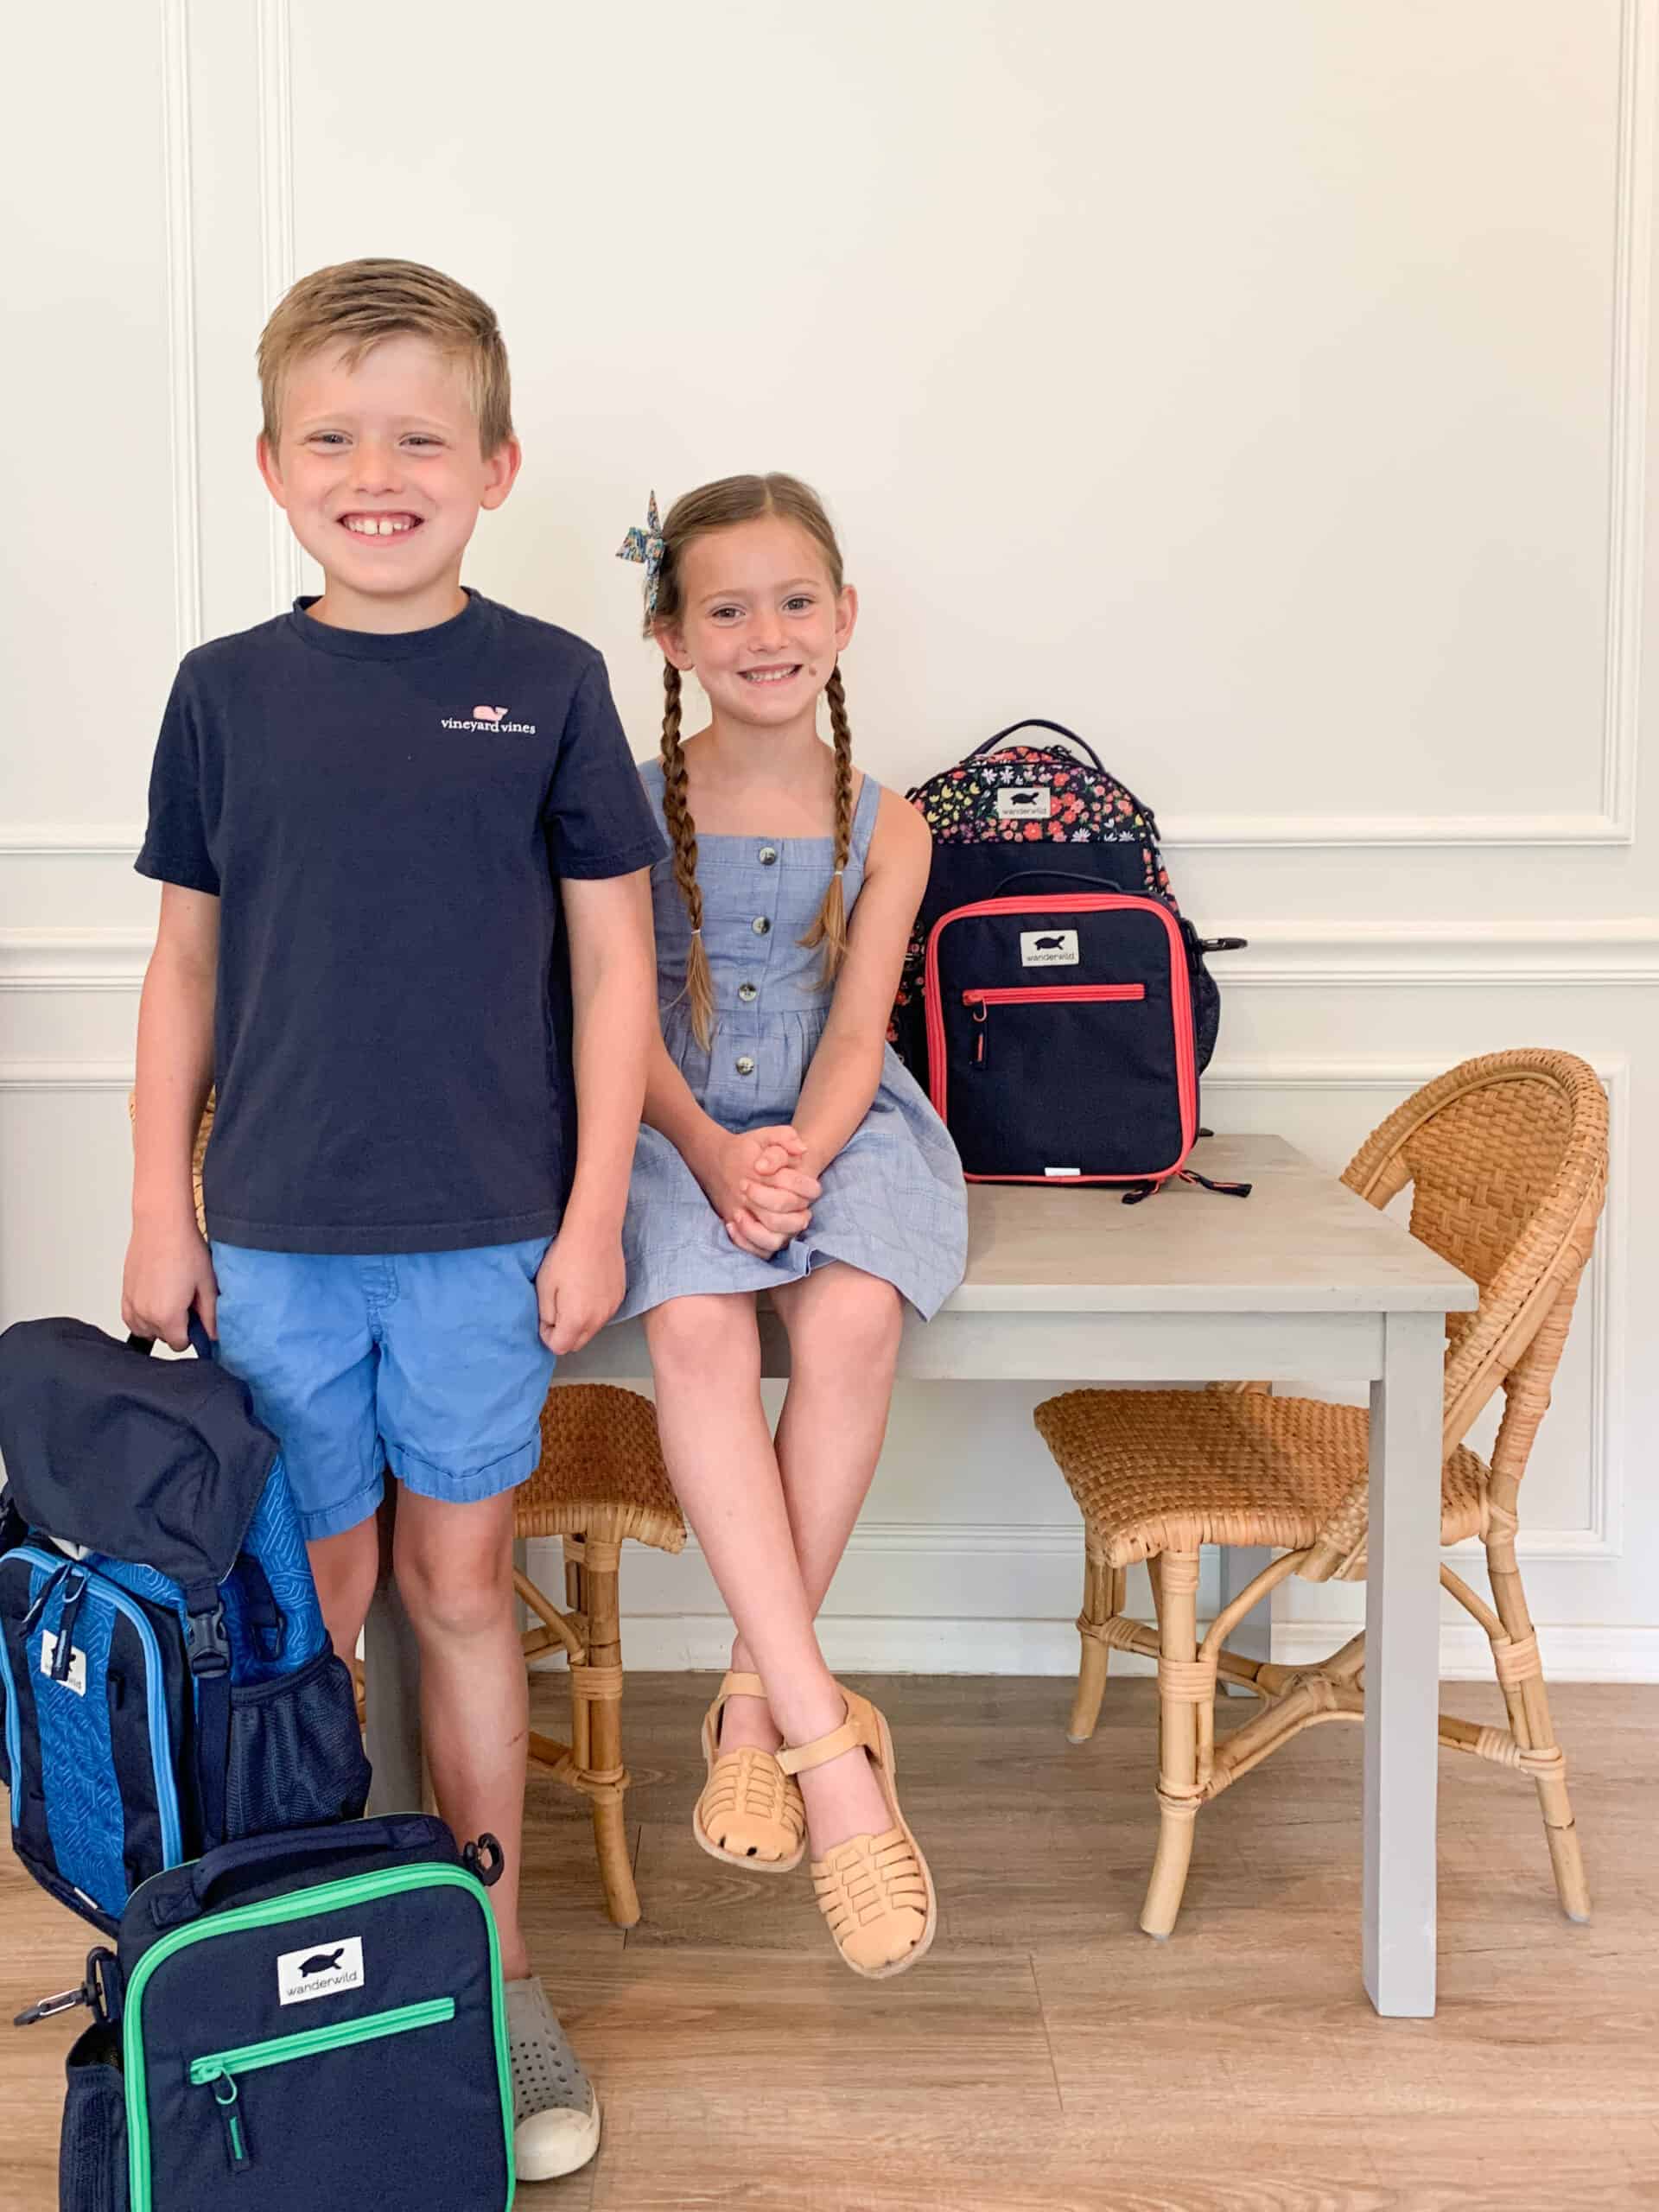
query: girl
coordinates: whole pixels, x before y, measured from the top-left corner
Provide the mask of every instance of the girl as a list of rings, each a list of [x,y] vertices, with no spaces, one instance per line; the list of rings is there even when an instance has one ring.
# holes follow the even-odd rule
[[[641,771],[673,850],[652,873],[663,1034],[650,1074],[623,1234],[629,1286],[619,1315],[645,1314],[665,1463],[738,1629],[728,1675],[702,1726],[707,1777],[691,1825],[710,1855],[761,1871],[788,1872],[811,1846],[818,1902],[848,1965],[870,1978],[899,1974],[929,1948],[937,1915],[931,1878],[894,1796],[893,1745],[883,1715],[830,1675],[811,1625],[870,1484],[886,1425],[906,1300],[930,1318],[963,1274],[966,1206],[960,1166],[944,1126],[884,1039],[904,950],[928,874],[931,833],[916,810],[855,769],[838,656],[851,640],[857,609],[831,526],[815,493],[791,476],[734,477],[690,493],[622,549],[647,565],[646,628],[665,655],[662,759]],[[762,1408],[755,1293],[767,1290],[790,1342],[791,1380],[773,1440]],[[694,671],[710,702],[709,727],[682,741],[682,674]],[[828,699],[834,750],[816,732],[819,695]]]

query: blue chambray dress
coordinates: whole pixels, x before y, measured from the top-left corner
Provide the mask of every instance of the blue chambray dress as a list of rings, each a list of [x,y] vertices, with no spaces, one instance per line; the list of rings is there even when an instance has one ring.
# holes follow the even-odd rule
[[[639,1314],[680,1294],[762,1290],[841,1260],[892,1283],[925,1319],[961,1281],[966,1258],[966,1198],[959,1159],[942,1122],[893,1051],[887,1047],[880,1084],[865,1119],[824,1173],[810,1226],[767,1262],[738,1249],[677,1150],[661,1133],[642,1126],[635,1154],[623,1233],[628,1287],[616,1319]],[[833,840],[699,835],[697,878],[703,900],[703,933],[716,999],[712,1050],[696,1044],[684,990],[691,931],[669,856],[652,868],[661,1024],[667,1048],[705,1112],[734,1132],[791,1121],[832,998],[821,982],[822,948],[799,945],[819,909],[833,864]],[[866,774],[855,810],[843,887],[849,918],[861,887],[881,787]],[[661,818],[664,780],[659,762],[640,767],[645,791]]]

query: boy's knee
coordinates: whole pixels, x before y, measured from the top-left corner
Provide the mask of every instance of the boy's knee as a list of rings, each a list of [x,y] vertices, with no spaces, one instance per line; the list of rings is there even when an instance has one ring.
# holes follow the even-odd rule
[[[511,1552],[499,1558],[405,1552],[398,1555],[396,1579],[404,1605],[416,1632],[463,1638],[488,1632],[511,1616],[513,1591]]]

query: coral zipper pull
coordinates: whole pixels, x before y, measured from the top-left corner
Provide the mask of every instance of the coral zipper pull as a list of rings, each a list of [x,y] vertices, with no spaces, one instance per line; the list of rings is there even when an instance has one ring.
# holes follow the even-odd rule
[[[1179,1171],[1180,1179],[1201,1187],[1213,1193],[1247,1198],[1252,1193],[1253,1185],[1247,1183],[1215,1180],[1192,1170],[1185,1168]]]
[[[239,2098],[236,2081],[231,2074],[223,2072],[209,2078],[208,2084],[224,2125],[227,2152],[232,2171],[239,2173],[248,2171],[251,2164],[239,2110]]]
[[[963,1002],[970,1007],[976,1031],[972,1064],[976,1069],[982,1070],[986,1058],[988,1008],[984,998],[978,992],[963,992]]]

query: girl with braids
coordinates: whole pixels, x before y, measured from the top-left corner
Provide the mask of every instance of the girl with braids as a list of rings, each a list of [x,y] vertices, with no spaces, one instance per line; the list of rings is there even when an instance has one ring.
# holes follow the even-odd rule
[[[917,811],[855,768],[839,657],[851,640],[858,607],[830,524],[815,493],[791,476],[726,479],[690,493],[622,549],[647,564],[647,629],[664,654],[662,756],[641,772],[673,849],[652,872],[663,1039],[651,1067],[623,1235],[628,1286],[620,1315],[645,1314],[666,1465],[738,1629],[728,1671],[702,1727],[707,1778],[691,1819],[696,1841],[715,1858],[758,1872],[787,1872],[810,1850],[819,1905],[847,1964],[871,1978],[899,1974],[926,1951],[936,1923],[933,1884],[894,1795],[893,1745],[883,1715],[832,1678],[812,1624],[868,1491],[885,1430],[906,1302],[927,1319],[962,1279],[966,1210],[960,1166],[945,1128],[884,1039],[899,967],[928,873],[931,833]],[[791,1381],[773,1440],[762,1404],[755,1296],[766,1290],[791,1344]],[[694,671],[710,706],[707,727],[683,735],[682,678]],[[817,734],[819,696],[826,700],[833,745]]]

